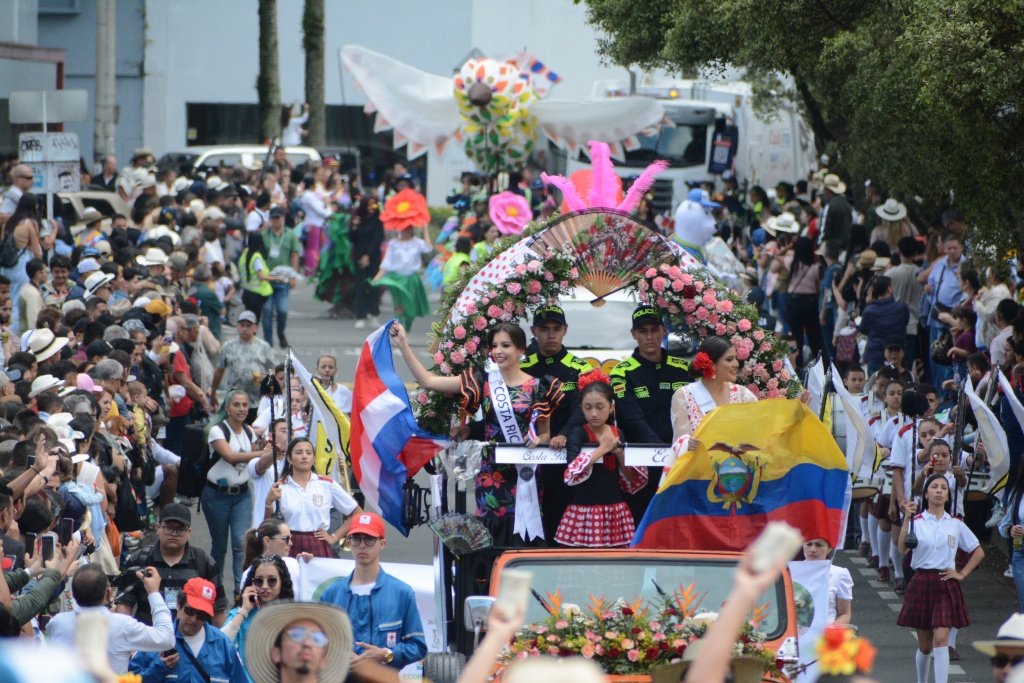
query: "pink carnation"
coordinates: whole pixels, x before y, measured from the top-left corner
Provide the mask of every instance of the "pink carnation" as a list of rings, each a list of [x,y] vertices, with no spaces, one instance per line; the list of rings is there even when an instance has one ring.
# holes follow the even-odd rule
[[[452,370],[451,366],[446,362],[442,362],[439,367],[442,374],[446,375],[450,375]]]
[[[426,406],[429,401],[427,394],[422,391],[417,397],[417,399],[420,404]]]
[[[559,648],[553,645],[552,645],[547,648],[547,650],[548,654],[552,656],[557,656],[559,652]]]
[[[731,335],[736,334],[737,330],[737,329],[736,325],[732,323],[728,323],[726,327],[727,329],[727,334]]]
[[[716,309],[721,313],[730,313],[733,309],[733,305],[732,301],[728,300],[722,300],[717,303]]]
[[[717,300],[714,292],[709,290],[710,291],[705,292],[702,298],[703,302],[707,306],[712,307],[716,305]]]
[[[453,331],[455,338],[460,340],[465,338],[467,333],[465,327],[458,325]]]
[[[739,330],[743,332],[749,331],[751,327],[751,322],[747,319],[741,319],[737,325]],[[755,335],[756,338],[756,332]],[[763,338],[763,332],[762,335]]]
[[[561,280],[559,283],[560,288],[565,289],[569,288],[568,287],[568,282],[565,280]]]
[[[771,350],[771,344],[767,342],[763,342],[760,346],[760,351],[763,352],[767,352]]]
[[[565,620],[560,620],[555,623],[556,628],[563,629],[568,627],[568,622]]]
[[[438,352],[434,354],[434,362],[438,364],[442,363],[444,360],[444,356],[442,353]]]
[[[535,272],[539,270],[541,266],[541,262],[535,259],[536,260],[531,260],[527,267],[530,272]]]
[[[695,301],[691,299],[685,299],[682,303],[682,309],[684,312],[691,313],[696,310],[697,305]]]
[[[584,645],[581,649],[581,654],[586,658],[590,659],[594,657],[595,653],[595,647],[589,643]]]
[[[637,285],[638,289],[640,292],[644,292],[648,290],[649,286],[646,280],[640,280]]]
[[[532,294],[536,294],[540,292],[542,288],[542,286],[540,282],[536,280],[531,280],[528,284],[528,291]]]
[[[645,272],[645,277],[649,278],[653,278],[657,275],[657,271],[656,269],[652,267],[653,268],[648,268]]]
[[[571,269],[569,274],[570,278],[574,279],[574,280],[579,278],[579,273],[578,269],[574,267],[574,268]]]
[[[737,359],[743,361],[749,359],[750,353],[746,348],[741,348],[737,350],[736,355]]]
[[[454,342],[450,341],[446,341],[443,347],[450,350],[454,347]]]
[[[684,273],[679,276],[680,281],[685,285],[692,285],[694,282],[692,276],[686,273]]]
[[[748,383],[747,388],[750,392],[756,396],[758,396],[760,392],[760,391],[756,384],[749,384]]]
[[[696,280],[694,283],[694,286],[697,292],[700,292],[704,290],[705,286],[704,282],[700,280]]]
[[[779,384],[779,383],[778,379],[773,377],[768,380],[767,385],[770,388],[778,388]]]
[[[640,654],[637,649],[630,649],[627,655],[628,659],[632,662],[636,662],[639,660]]]
[[[709,314],[708,320],[710,324],[715,325],[719,324],[720,320],[720,316],[716,313]]]
[[[706,308],[702,307],[698,307],[695,314],[697,318],[702,321],[706,321],[709,317],[709,314]]]
[[[694,315],[688,314],[689,315],[685,315],[684,319],[687,325],[692,327],[696,322],[696,319]]]
[[[788,381],[792,378],[790,374],[787,370],[783,369],[779,374],[779,377],[781,381]]]
[[[515,267],[515,273],[517,276],[521,276],[525,274],[527,270],[527,266],[524,264],[520,264]]]
[[[554,280],[554,275],[550,272],[545,272],[544,275],[544,279],[548,282],[553,282]]]
[[[685,286],[681,280],[676,279],[672,281],[671,287],[674,292],[680,292]]]
[[[776,398],[780,396],[780,392],[777,388],[775,389],[769,389],[766,394],[767,398]]]
[[[523,287],[518,283],[513,282],[506,285],[506,289],[510,294],[515,295],[519,294]]]
[[[503,307],[504,311],[508,312],[512,312],[515,308],[515,302],[511,300],[504,301]]]
[[[669,276],[674,279],[679,279],[682,275],[681,269],[677,266],[671,266],[668,270]]]
[[[510,311],[504,311],[501,316],[501,320],[505,322],[511,321],[512,317],[512,312]]]
[[[745,338],[741,340],[741,346],[749,350],[749,351],[753,351],[754,347],[754,344],[752,340]]]
[[[772,364],[772,368],[774,372],[779,372],[783,367],[783,361],[780,359],[776,359]]]
[[[459,351],[454,351],[451,355],[451,361],[456,365],[460,365],[464,364],[466,359],[464,354]]]
[[[497,318],[501,316],[502,310],[501,308],[495,305],[491,305],[487,310],[488,317],[493,318]],[[478,330],[482,330],[486,327],[486,323],[482,326],[475,324]]]
[[[483,331],[487,326],[487,320],[483,317],[479,317],[474,320],[473,324],[474,328],[478,331]],[[492,313],[491,309],[498,309],[494,306],[491,306],[488,310],[488,316],[493,318],[497,316]]]
[[[652,282],[652,286],[655,291],[660,293],[665,291],[666,286],[667,282],[664,277],[656,277]]]
[[[726,326],[720,323],[715,326],[715,334],[720,336],[726,334]]]
[[[477,342],[471,341],[467,341],[465,345],[465,351],[470,354],[476,353],[478,346]]]

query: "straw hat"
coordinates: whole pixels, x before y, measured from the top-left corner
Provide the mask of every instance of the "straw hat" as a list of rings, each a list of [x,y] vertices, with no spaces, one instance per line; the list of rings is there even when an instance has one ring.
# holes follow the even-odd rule
[[[1015,613],[999,627],[996,640],[986,641],[974,641],[972,644],[974,648],[985,655],[992,656],[996,655],[996,648],[1018,648],[1024,651],[1024,613]]]
[[[802,227],[792,212],[784,212],[776,217],[772,217],[768,219],[765,229],[774,236],[779,232],[790,233],[798,233]]]
[[[825,189],[827,189],[836,194],[844,194],[847,188],[846,184],[841,181],[838,175],[829,173],[831,174],[826,174],[823,180],[823,185]]]
[[[143,255],[136,256],[136,261],[140,264],[146,266],[151,266],[162,265],[166,263],[168,259],[168,257],[164,251],[158,248],[154,247],[146,250],[145,254]]]
[[[874,251],[869,249],[860,253],[857,260],[857,268],[860,269],[871,268],[876,262],[878,258],[877,253]]]
[[[281,601],[276,601],[257,612],[249,629],[246,640],[245,657],[248,670],[255,683],[276,683],[279,679],[279,670],[272,658],[272,651],[278,638],[288,625],[298,620],[310,620],[318,624],[327,637],[328,643],[326,650],[327,661],[323,671],[330,672],[331,680],[344,680],[348,672],[352,655],[353,635],[349,618],[343,610],[330,604]]]
[[[883,205],[876,207],[875,212],[877,216],[884,220],[893,221],[898,221],[907,216],[907,207],[902,203],[893,198],[888,198]]]

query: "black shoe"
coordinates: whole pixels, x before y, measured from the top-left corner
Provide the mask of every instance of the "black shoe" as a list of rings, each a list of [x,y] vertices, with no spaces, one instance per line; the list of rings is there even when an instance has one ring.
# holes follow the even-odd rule
[[[279,335],[279,344],[280,348],[284,349],[288,347],[288,342],[285,336],[283,335]]]

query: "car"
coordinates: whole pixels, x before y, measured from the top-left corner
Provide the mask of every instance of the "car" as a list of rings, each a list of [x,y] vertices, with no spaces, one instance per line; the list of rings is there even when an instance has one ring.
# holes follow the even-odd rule
[[[210,174],[215,173],[219,168],[241,166],[251,169],[259,168],[266,160],[269,150],[267,145],[216,145],[212,146],[195,146],[166,153],[158,160],[156,166],[160,169],[171,168],[181,171],[182,165],[190,166],[195,171]],[[297,146],[285,148],[286,154],[297,170],[304,170],[309,162],[321,163],[322,157],[317,150],[311,147]]]
[[[104,216],[102,223],[105,232],[109,232],[110,219],[114,214],[129,215],[130,209],[128,205],[117,193],[97,190],[84,190],[76,192],[57,193],[60,205],[54,207],[55,214],[59,216],[68,229],[77,228],[81,223],[81,217],[86,208],[94,208]]]
[[[661,590],[669,596],[692,587],[701,595],[699,604],[692,607],[694,612],[718,610],[733,588],[733,574],[742,554],[733,552],[676,550],[606,549],[597,550],[568,548],[525,550],[501,550],[492,548],[464,554],[456,560],[453,590],[443,592],[448,652],[428,653],[423,663],[423,675],[436,683],[454,683],[467,657],[471,655],[490,607],[501,591],[502,572],[511,569],[527,572],[532,576],[524,626],[541,623],[548,615],[541,599],[548,599],[558,591],[563,602],[584,608],[601,597],[609,604],[621,599],[628,605],[642,599],[646,606],[658,605],[662,599]],[[798,617],[793,582],[787,568],[773,587],[755,602],[763,613],[760,628],[766,634],[765,646],[788,664],[797,660]]]

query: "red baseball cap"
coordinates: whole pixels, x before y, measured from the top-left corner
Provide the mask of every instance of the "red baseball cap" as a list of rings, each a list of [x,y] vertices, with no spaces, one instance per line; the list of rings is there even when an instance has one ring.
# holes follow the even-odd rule
[[[383,519],[375,513],[369,512],[360,512],[354,519],[348,531],[348,535],[360,533],[379,538],[385,538],[385,525]]]
[[[196,610],[201,611],[213,617],[215,612],[216,589],[213,583],[202,578],[197,577],[187,581],[183,589],[187,603],[190,607]]]

